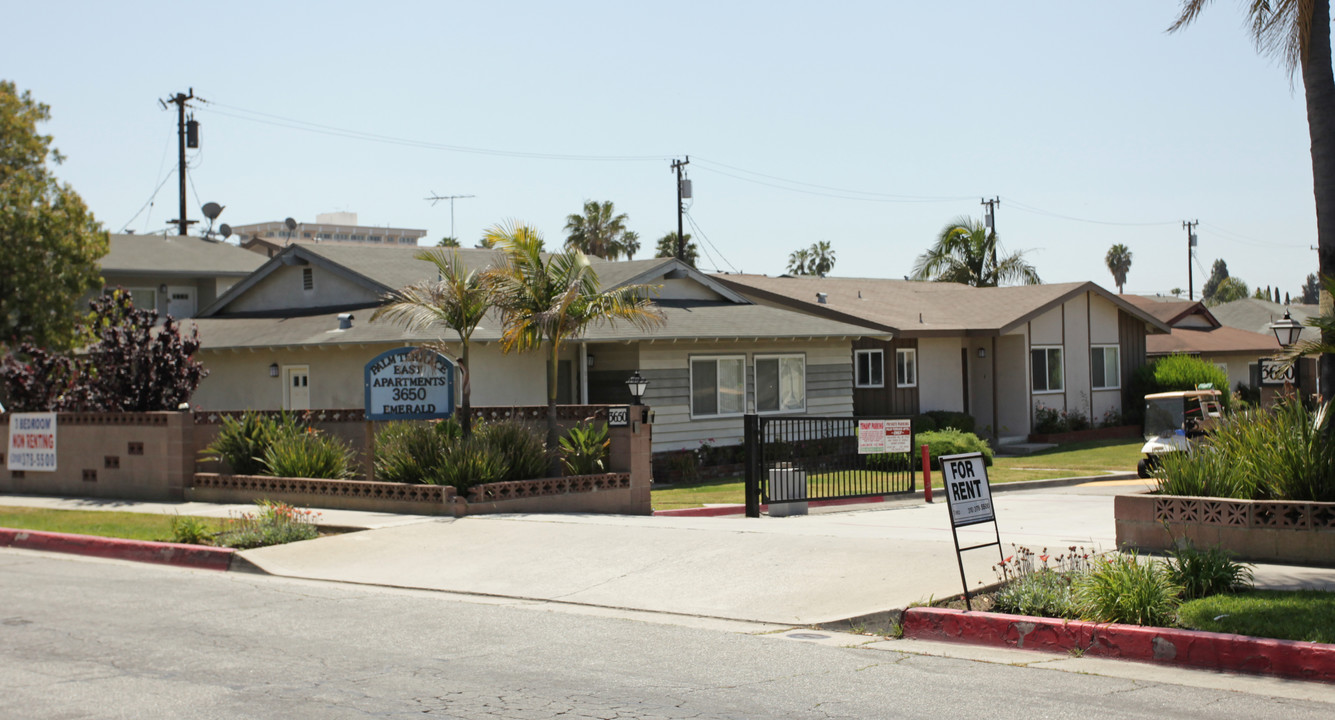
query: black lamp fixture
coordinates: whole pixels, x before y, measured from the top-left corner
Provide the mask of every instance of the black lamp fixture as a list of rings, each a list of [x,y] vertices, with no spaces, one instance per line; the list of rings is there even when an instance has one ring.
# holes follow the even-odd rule
[[[637,369],[632,376],[626,382],[634,401],[633,405],[642,405],[641,400],[647,388],[649,381],[641,376]]]
[[[272,363],[268,369],[270,377],[279,377],[279,367],[277,363]]]
[[[1284,347],[1289,347],[1297,343],[1302,330],[1302,325],[1291,317],[1289,310],[1287,308],[1282,319],[1268,324],[1280,345]]]

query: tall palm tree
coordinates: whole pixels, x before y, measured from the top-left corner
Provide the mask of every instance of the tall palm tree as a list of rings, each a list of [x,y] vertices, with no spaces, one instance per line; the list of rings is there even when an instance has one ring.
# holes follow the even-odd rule
[[[502,348],[505,352],[534,350],[547,342],[547,447],[552,456],[553,471],[559,472],[556,406],[560,349],[566,340],[580,335],[593,323],[625,321],[644,329],[664,322],[663,313],[649,301],[647,286],[637,285],[600,290],[597,277],[586,255],[575,248],[543,257],[540,236],[528,226],[511,225],[512,236],[501,240],[499,246],[504,252],[501,262],[484,272],[484,281],[491,293],[492,301],[502,314],[503,331]]]
[[[980,222],[964,216],[945,226],[938,236],[936,243],[916,260],[912,277],[917,280],[930,280],[940,282],[954,282],[980,287],[996,287],[1003,283],[1037,284],[1041,282],[1035,268],[1024,259],[1022,250],[998,260],[996,255],[997,235]]]
[[[813,244],[811,250],[811,269],[815,275],[822,276],[826,275],[833,269],[835,262],[835,252],[828,241],[820,241]]]
[[[812,260],[810,248],[801,248],[791,253],[788,260],[787,272],[793,275],[808,275],[810,265]]]
[[[386,302],[372,316],[372,320],[383,317],[410,331],[452,329],[458,334],[461,346],[460,364],[463,368],[461,422],[465,436],[471,435],[471,391],[469,375],[471,337],[490,306],[489,294],[480,274],[466,269],[460,261],[457,250],[447,253],[441,249],[418,252],[415,258],[434,264],[440,279],[433,281],[423,280],[386,295]],[[446,354],[445,339],[426,344],[426,349]]]
[[[621,252],[625,254],[627,260],[632,260],[635,254],[640,250],[641,246],[639,234],[633,231],[625,231],[620,238],[619,244]]]
[[[1305,94],[1313,170],[1318,239],[1319,274],[1324,277],[1335,277],[1335,72],[1332,68],[1330,33],[1331,21],[1329,0],[1252,0],[1244,4],[1249,22],[1249,32],[1259,52],[1278,58],[1291,76],[1300,69]],[[1183,0],[1181,14],[1169,29],[1170,33],[1181,30],[1193,22],[1210,0]],[[1335,355],[1325,353],[1321,358],[1320,391],[1327,399],[1335,395]],[[1323,329],[1322,342],[1328,347],[1335,347],[1335,328]],[[1328,294],[1323,300],[1323,308],[1331,304]]]
[[[1105,260],[1107,266],[1113,277],[1118,288],[1119,294],[1123,294],[1123,287],[1125,283],[1127,274],[1132,264],[1132,253],[1125,245],[1119,243],[1112,246],[1106,255]]]
[[[565,247],[610,260],[616,260],[624,251],[621,240],[626,231],[625,224],[628,216],[624,214],[615,214],[613,202],[585,201],[582,215],[574,214],[568,215],[565,227],[567,238]]]

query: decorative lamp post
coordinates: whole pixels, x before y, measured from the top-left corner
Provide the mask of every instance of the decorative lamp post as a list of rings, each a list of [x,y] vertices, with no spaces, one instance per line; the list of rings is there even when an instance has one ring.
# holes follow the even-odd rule
[[[641,400],[647,388],[649,381],[641,376],[637,369],[632,376],[626,382],[626,383],[634,400],[633,404],[638,406],[642,404]]]
[[[1287,308],[1282,319],[1268,324],[1280,345],[1287,348],[1297,343],[1302,330],[1302,324],[1291,318],[1290,312]]]

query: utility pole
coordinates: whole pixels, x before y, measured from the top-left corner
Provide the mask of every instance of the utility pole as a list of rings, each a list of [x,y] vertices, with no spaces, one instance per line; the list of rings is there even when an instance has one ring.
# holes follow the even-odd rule
[[[986,207],[984,221],[985,227],[992,232],[992,240],[989,260],[994,270],[997,265],[996,245],[995,208],[1000,205],[999,195],[992,200],[982,199],[980,204]]]
[[[442,200],[449,200],[451,212],[451,230],[450,237],[457,239],[455,236],[454,213],[454,200],[459,199],[474,198],[474,195],[458,195],[438,196],[433,191],[432,196],[423,199],[432,201],[433,206]]]
[[[683,177],[685,166],[689,164],[689,155],[683,161],[673,160],[670,168],[675,172],[677,181],[677,200],[678,232],[676,254],[678,260],[685,261],[685,245],[683,225],[684,204],[682,199],[689,199],[692,195],[690,180]]]
[[[1192,261],[1192,254],[1193,248],[1197,245],[1198,239],[1194,233],[1193,228],[1199,225],[1199,220],[1193,221],[1183,221],[1182,226],[1187,230],[1188,240],[1187,248],[1188,270],[1188,281],[1189,300],[1194,300]]]
[[[179,190],[179,212],[178,219],[169,221],[178,225],[178,234],[183,236],[188,234],[188,226],[198,221],[187,220],[186,189],[187,182],[186,151],[187,145],[191,148],[198,148],[198,122],[194,120],[192,113],[188,122],[185,113],[188,101],[196,99],[192,87],[187,94],[176,93],[165,100],[158,100],[165,110],[168,103],[177,105],[178,121],[178,168]]]

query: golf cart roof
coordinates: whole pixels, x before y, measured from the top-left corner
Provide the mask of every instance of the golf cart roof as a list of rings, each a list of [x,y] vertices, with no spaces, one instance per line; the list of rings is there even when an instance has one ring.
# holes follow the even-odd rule
[[[1145,396],[1145,400],[1172,398],[1203,397],[1216,397],[1221,395],[1220,391],[1216,389],[1196,389],[1198,390],[1175,391],[1149,394]]]

